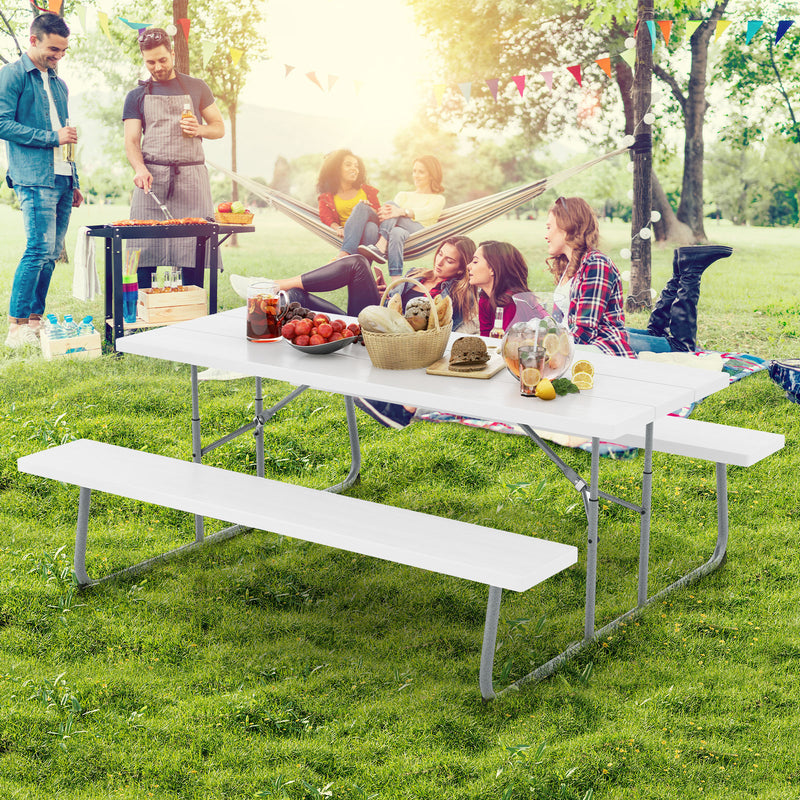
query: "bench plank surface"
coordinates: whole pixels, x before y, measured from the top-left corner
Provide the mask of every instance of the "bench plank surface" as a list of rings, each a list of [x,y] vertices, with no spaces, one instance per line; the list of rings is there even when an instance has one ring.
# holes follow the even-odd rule
[[[745,467],[750,466],[783,448],[786,440],[783,435],[698,420],[669,416],[654,421],[654,451]],[[628,434],[618,439],[617,443],[631,447],[645,447],[644,434]]]
[[[75,441],[17,459],[20,471],[88,488],[280,534],[515,591],[525,591],[577,562],[577,547],[340,495],[85,439]]]

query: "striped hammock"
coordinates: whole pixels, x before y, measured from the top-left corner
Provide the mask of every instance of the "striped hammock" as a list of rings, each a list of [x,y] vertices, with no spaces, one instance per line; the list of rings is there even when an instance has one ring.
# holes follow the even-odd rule
[[[545,178],[445,209],[436,223],[411,234],[405,242],[404,257],[408,260],[413,260],[434,251],[442,240],[451,236],[462,235],[514,209],[520,205],[543,194],[546,190],[566,180],[603,161],[628,151],[629,147],[622,147],[577,166],[572,167]],[[206,161],[210,166],[229,176],[240,185],[330,244],[338,249],[342,240],[319,220],[318,210],[292,197],[232,171],[211,161]]]

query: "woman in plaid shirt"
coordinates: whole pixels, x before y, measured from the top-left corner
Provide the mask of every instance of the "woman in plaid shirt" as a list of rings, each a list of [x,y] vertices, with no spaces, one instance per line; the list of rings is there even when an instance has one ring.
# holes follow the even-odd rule
[[[545,237],[548,244],[549,257],[547,262],[556,282],[555,299],[556,307],[566,317],[567,325],[577,344],[591,345],[608,354],[635,358],[625,327],[622,284],[620,275],[612,260],[597,250],[599,231],[596,216],[586,201],[577,197],[559,197],[549,212]]]

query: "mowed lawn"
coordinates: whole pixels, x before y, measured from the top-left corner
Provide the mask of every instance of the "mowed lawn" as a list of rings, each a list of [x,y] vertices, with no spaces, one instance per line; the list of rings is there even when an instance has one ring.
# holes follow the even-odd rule
[[[791,798],[799,796],[800,650],[797,532],[800,524],[798,410],[762,372],[699,404],[693,417],[786,434],[785,450],[749,469],[729,468],[731,540],[726,566],[697,585],[681,591],[568,664],[554,677],[485,705],[476,686],[487,587],[255,531],[157,567],[146,575],[76,593],[70,575],[78,489],[17,473],[16,458],[76,436],[183,458],[191,453],[188,367],[108,354],[94,361],[58,363],[2,350],[0,369],[0,796],[11,798],[487,798]],[[419,423],[397,433],[359,414],[364,469],[351,495],[578,545],[578,565],[525,594],[504,595],[495,675],[516,679],[581,637],[586,525],[578,497],[546,458],[520,438],[457,426]],[[747,352],[766,358],[800,356],[799,232],[736,228],[709,222],[709,239],[735,247],[733,257],[713,264],[703,279],[698,342],[707,349]],[[717,531],[713,464],[656,455],[651,590],[656,591],[710,555]],[[307,391],[267,428],[268,476],[321,488],[342,479],[350,463],[340,397]],[[89,573],[102,574],[191,540],[195,528],[186,514],[97,494],[90,523]],[[326,262],[331,252],[322,242],[269,210],[256,215],[257,230],[223,252],[226,270],[248,275],[286,276]],[[597,626],[632,606],[636,597],[637,519],[630,511],[602,505]],[[244,424],[252,415],[252,387],[247,380],[206,383],[201,389],[205,440]],[[512,240],[529,260],[532,287],[547,290],[543,215],[537,220],[500,220],[476,232],[474,238]],[[19,213],[1,205],[0,301],[6,309],[11,281],[22,247]],[[601,463],[602,488],[635,501],[643,467],[638,457]],[[102,303],[72,300],[72,264],[57,267],[49,310],[102,319]],[[243,472],[254,469],[254,442],[244,437],[208,455],[207,462]],[[67,244],[71,255],[78,226],[125,218],[127,208],[94,206],[76,211]],[[601,225],[605,247],[623,271],[629,228],[617,222]],[[653,249],[653,286],[659,290],[671,272],[671,249]],[[560,447],[560,456],[581,473],[589,473],[589,455]],[[267,401],[280,399],[291,387],[265,381]],[[221,308],[240,304],[223,275]]]

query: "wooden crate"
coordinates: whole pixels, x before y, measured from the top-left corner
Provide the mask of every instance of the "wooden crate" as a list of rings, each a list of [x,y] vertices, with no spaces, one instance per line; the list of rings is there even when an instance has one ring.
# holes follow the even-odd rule
[[[139,289],[138,298],[137,316],[143,322],[150,324],[166,324],[193,319],[207,314],[206,292],[204,288],[189,286],[182,291],[160,292],[155,292],[151,289]]]
[[[43,330],[39,338],[43,355],[46,360],[57,358],[91,359],[101,356],[101,342],[100,333],[96,331],[90,334],[60,339],[50,339]]]

